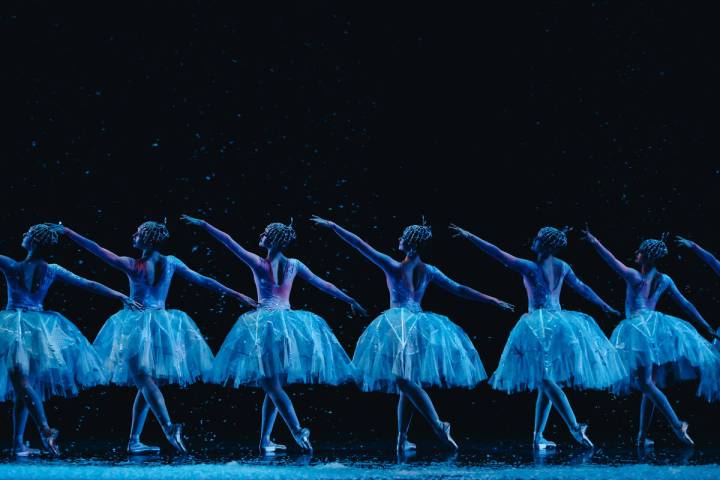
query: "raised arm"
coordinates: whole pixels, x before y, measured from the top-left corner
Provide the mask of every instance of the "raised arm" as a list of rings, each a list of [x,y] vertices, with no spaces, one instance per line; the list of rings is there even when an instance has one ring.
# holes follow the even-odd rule
[[[676,236],[677,245],[684,247],[689,248],[702,260],[718,275],[720,275],[720,261],[712,254],[700,246],[695,242],[684,238],[680,236]]]
[[[241,293],[227,287],[221,283],[209,277],[203,275],[189,268],[181,261],[174,257],[168,257],[168,261],[172,258],[175,264],[175,272],[183,278],[190,282],[215,291],[223,295],[227,295],[232,297],[247,305],[255,307],[257,306],[257,302],[251,298]]]
[[[620,315],[620,313],[609,305],[603,300],[588,286],[577,277],[572,269],[568,266],[568,271],[565,277],[565,281],[578,293],[587,300],[599,306],[604,312],[616,315]]]
[[[8,271],[12,266],[14,262],[15,261],[6,256],[2,255],[0,255],[0,269],[3,273]]]
[[[321,291],[331,296],[339,299],[349,304],[353,311],[355,311],[364,316],[367,316],[367,311],[354,299],[345,293],[333,284],[321,278],[315,274],[306,266],[302,262],[295,260],[297,262],[298,274],[300,277]]]
[[[523,274],[529,271],[532,265],[530,261],[516,257],[502,250],[493,244],[478,237],[468,231],[457,226],[451,223],[450,228],[455,234],[452,236],[464,238],[468,240],[482,251],[514,271]]]
[[[182,215],[181,220],[190,225],[199,227],[208,232],[213,237],[226,247],[242,261],[248,265],[252,269],[258,268],[262,262],[261,258],[257,255],[247,250],[235,241],[231,236],[210,224],[206,220],[199,219],[186,215]]]
[[[482,293],[459,283],[451,279],[435,267],[432,267],[432,282],[449,292],[459,297],[482,303],[488,303],[505,310],[513,311],[514,307],[512,304],[502,301],[496,298]]]
[[[703,331],[712,337],[717,338],[714,330],[702,316],[694,305],[688,300],[684,296],[677,287],[672,279],[666,275],[665,277],[668,284],[668,291],[671,297],[692,319],[700,328]]]
[[[134,262],[132,258],[117,255],[109,250],[102,247],[95,242],[83,236],[69,228],[64,226],[59,226],[62,228],[58,231],[87,251],[95,255],[108,264],[113,267],[127,273],[132,270]]]
[[[68,270],[58,265],[53,265],[55,272],[55,279],[68,284],[74,286],[102,295],[117,299],[127,306],[133,309],[141,309],[144,307],[141,304],[131,299],[127,296],[98,282],[90,280],[75,274]]]
[[[358,236],[333,222],[314,215],[310,219],[320,226],[333,230],[338,236],[357,250],[367,258],[386,272],[390,270],[397,263],[391,257],[376,250]]]
[[[587,225],[583,231],[582,229],[583,236],[598,253],[603,260],[618,274],[627,281],[633,280],[637,280],[638,272],[634,269],[628,267],[616,258],[590,231]]]

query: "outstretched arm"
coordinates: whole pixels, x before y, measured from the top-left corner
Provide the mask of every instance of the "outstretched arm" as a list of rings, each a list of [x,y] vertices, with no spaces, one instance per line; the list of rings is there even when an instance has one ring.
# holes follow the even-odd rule
[[[493,244],[478,237],[468,231],[457,226],[451,223],[450,228],[454,233],[454,235],[468,240],[474,245],[493,258],[512,270],[522,274],[526,273],[531,267],[532,262],[514,256],[502,250]]]
[[[11,267],[14,262],[15,261],[6,256],[2,255],[0,255],[0,271],[5,272],[7,272]]]
[[[703,248],[693,241],[677,236],[676,240],[679,246],[689,248],[702,260],[709,265],[712,270],[718,275],[720,275],[720,261],[712,254]]]
[[[357,250],[367,258],[386,272],[396,263],[391,257],[376,250],[358,236],[333,222],[314,215],[313,215],[310,219],[318,225],[332,229],[338,236]]]
[[[54,265],[56,279],[68,284],[102,295],[114,298],[133,309],[140,309],[144,308],[141,304],[131,299],[127,296],[98,282],[90,280],[75,274],[64,268],[58,265]]]
[[[117,255],[109,250],[102,247],[95,242],[64,226],[59,226],[62,227],[59,231],[61,233],[84,249],[98,257],[111,266],[127,273],[132,269],[134,262],[132,258]]]
[[[584,237],[593,247],[604,261],[618,274],[625,280],[633,280],[637,275],[637,271],[628,267],[620,261],[589,231],[589,227],[586,227],[582,232]]]
[[[231,236],[210,224],[206,220],[199,219],[186,215],[182,215],[181,220],[190,225],[199,227],[203,229],[225,246],[234,254],[251,268],[254,269],[261,265],[262,261],[259,256],[247,250],[235,241]]]
[[[609,305],[603,300],[588,286],[577,277],[572,269],[569,270],[565,277],[566,282],[585,299],[597,305],[607,313],[610,313],[616,315],[620,315],[620,313]]]
[[[492,304],[502,309],[510,311],[514,311],[514,306],[508,303],[491,296],[487,295],[459,283],[449,278],[445,274],[435,267],[433,267],[432,278],[432,282],[449,292],[459,297],[478,302]]]
[[[673,280],[666,276],[668,283],[669,281],[668,290],[673,299],[692,319],[700,328],[703,331],[712,337],[717,338],[717,336],[712,328],[702,316],[697,309],[680,291],[675,284]]]
[[[306,266],[297,260],[298,270],[298,275],[309,283],[323,292],[329,295],[339,299],[349,304],[353,310],[366,317],[367,312],[357,301],[345,293],[333,284],[321,278],[315,274]]]
[[[218,292],[223,295],[227,295],[232,297],[247,305],[255,307],[257,306],[257,302],[251,298],[241,293],[227,287],[221,283],[211,278],[198,273],[186,266],[183,262],[176,258],[175,259],[175,272],[183,278],[190,282]]]

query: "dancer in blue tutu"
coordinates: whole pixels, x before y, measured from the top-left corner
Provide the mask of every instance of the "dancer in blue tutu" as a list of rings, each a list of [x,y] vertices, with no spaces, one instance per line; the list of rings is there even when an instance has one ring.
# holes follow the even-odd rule
[[[625,393],[632,385],[643,393],[642,397],[637,446],[648,447],[654,443],[647,435],[655,408],[659,409],[680,441],[690,446],[694,443],[687,432],[689,423],[680,420],[665,395],[660,389],[675,382],[699,378],[698,394],[710,400],[717,399],[720,387],[720,359],[709,342],[703,338],[691,324],[678,318],[656,311],[657,303],[665,293],[671,298],[710,336],[714,336],[714,332],[697,310],[682,294],[668,275],[657,271],[656,263],[669,253],[663,240],[650,239],[644,240],[637,249],[635,260],[640,270],[626,266],[620,261],[586,228],[583,232],[586,239],[595,249],[601,257],[627,283],[625,308],[626,318],[617,325],[610,339],[617,348],[626,366],[630,377],[616,386],[617,393]]]
[[[550,227],[540,229],[531,247],[536,256],[534,261],[515,257],[492,244],[455,225],[450,226],[456,235],[466,239],[496,260],[521,275],[527,292],[529,305],[528,313],[523,315],[511,331],[497,368],[489,382],[493,388],[510,393],[525,390],[538,390],[534,426],[534,446],[539,449],[554,448],[557,444],[544,438],[544,432],[552,405],[556,408],[576,441],[587,447],[593,446],[586,433],[587,425],[578,422],[562,387],[572,387],[580,389],[601,389],[608,388],[625,378],[626,373],[618,353],[592,318],[582,313],[561,309],[560,295],[563,284],[567,283],[583,297],[602,308],[607,313],[620,315],[578,278],[568,264],[555,257],[556,252],[567,245],[566,231]]]
[[[260,236],[259,246],[267,250],[267,256],[263,258],[246,250],[225,233],[203,220],[184,215],[182,219],[189,224],[203,229],[225,246],[251,269],[256,285],[259,305],[258,309],[242,315],[228,334],[216,356],[211,380],[216,383],[238,387],[242,385],[261,386],[266,393],[262,409],[260,450],[265,453],[286,450],[285,446],[272,442],[271,436],[276,416],[279,411],[300,449],[311,452],[310,430],[301,426],[291,400],[284,389],[284,385],[295,383],[315,383],[336,385],[354,380],[354,369],[348,356],[325,321],[311,312],[291,309],[289,299],[294,280],[301,278],[322,291],[349,304],[353,311],[367,315],[361,305],[334,285],[317,276],[299,260],[285,257],[283,252],[297,236],[292,226],[279,223],[270,223]]]
[[[449,278],[437,268],[422,261],[419,253],[432,236],[430,227],[423,225],[413,225],[406,228],[399,240],[399,250],[405,254],[403,261],[397,261],[373,248],[356,235],[331,221],[313,215],[312,220],[320,226],[331,229],[341,238],[382,269],[385,274],[390,295],[390,307],[372,322],[358,340],[353,361],[359,372],[359,384],[363,391],[381,391],[399,394],[397,413],[398,429],[397,450],[403,452],[417,448],[406,438],[415,409],[425,418],[436,435],[451,449],[458,448],[450,433],[450,424],[440,419],[431,399],[424,388],[432,386],[472,388],[487,377],[478,353],[463,330],[444,316],[422,310],[421,301],[429,284],[433,283],[461,298],[492,304],[506,310],[513,310],[512,305],[457,283]]]
[[[31,227],[23,237],[22,246],[28,251],[25,259],[19,262],[0,254],[0,268],[6,280],[8,292],[8,304],[0,314],[0,395],[2,400],[13,399],[13,451],[16,456],[38,455],[38,450],[27,447],[23,441],[28,414],[37,426],[44,447],[52,455],[58,455],[57,430],[49,426],[42,401],[52,396],[75,396],[82,389],[106,382],[102,365],[93,347],[73,323],[57,312],[43,310],[43,303],[51,286],[57,281],[121,300],[127,307],[136,309],[142,307],[126,296],[101,284],[78,276],[56,264],[49,264],[43,259],[47,250],[58,243],[59,227],[47,223]]]
[[[204,378],[212,368],[213,355],[202,334],[192,319],[182,311],[164,308],[172,278],[177,275],[191,282],[232,297],[247,305],[256,305],[252,299],[190,269],[178,258],[160,253],[158,249],[170,234],[165,224],[149,221],[139,226],[132,238],[133,247],[142,251],[141,257],[137,259],[117,255],[64,226],[61,231],[64,235],[111,266],[125,273],[129,279],[131,298],[146,307],[141,311],[124,309],[109,318],[96,337],[94,345],[102,361],[110,383],[138,388],[132,411],[132,423],[127,451],[132,454],[159,453],[159,447],[142,444],[140,438],[149,409],[153,412],[170,444],[180,453],[187,452],[182,439],[182,425],[172,422],[159,386],[165,384],[188,385]]]

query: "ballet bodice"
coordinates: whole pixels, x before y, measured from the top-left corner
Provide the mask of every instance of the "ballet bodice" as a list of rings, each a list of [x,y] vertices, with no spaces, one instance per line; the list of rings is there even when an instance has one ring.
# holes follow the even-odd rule
[[[571,270],[568,264],[558,259],[554,259],[553,270],[553,274],[554,278],[549,279],[539,264],[532,262],[532,266],[527,272],[522,275],[528,298],[528,307],[529,313],[540,309],[557,310],[561,310],[560,297],[563,284],[566,276]]]
[[[306,267],[303,263],[296,259],[285,259],[285,262],[281,262],[278,266],[278,279],[274,278],[271,264],[267,260],[263,260],[261,267],[253,270],[253,274],[257,292],[257,297],[261,308],[278,309],[290,309],[290,296],[295,277]]]
[[[166,300],[174,273],[179,267],[184,267],[184,263],[177,258],[171,255],[165,256],[161,255],[155,261],[151,262],[136,259],[134,267],[128,275],[130,286],[130,297],[134,300],[142,304],[145,308],[152,309],[164,309]]]
[[[24,310],[43,310],[43,303],[52,284],[59,275],[65,275],[76,277],[75,275],[57,264],[39,264],[36,268],[33,279],[25,279],[22,262],[13,262],[4,272],[7,285],[8,301],[6,309],[11,310],[17,309]]]
[[[401,268],[396,271],[386,273],[387,284],[390,296],[390,308],[407,308],[416,311],[422,311],[421,303],[428,286],[434,279],[440,277],[449,282],[454,282],[448,278],[434,266],[427,264],[422,264],[415,267],[415,271],[408,271]],[[412,277],[415,272],[415,278]]]
[[[643,278],[639,281],[627,281],[625,309],[627,317],[631,316],[641,310],[655,310],[658,302],[669,286],[670,280],[668,276],[657,271],[655,274],[647,278]]]

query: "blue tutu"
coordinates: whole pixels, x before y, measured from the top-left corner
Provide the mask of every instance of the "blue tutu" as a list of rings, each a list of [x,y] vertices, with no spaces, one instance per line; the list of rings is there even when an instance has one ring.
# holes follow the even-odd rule
[[[438,314],[405,308],[391,308],[380,315],[369,325],[358,340],[353,360],[359,375],[358,382],[362,391],[381,391],[393,393],[398,392],[396,381],[398,377],[426,386],[437,386],[445,388],[456,387],[472,388],[487,377],[478,353],[466,333],[446,317]]]
[[[15,395],[9,376],[10,372],[18,370],[25,374],[43,399],[52,396],[76,396],[81,388],[86,388],[105,383],[105,378],[100,360],[92,346],[76,326],[59,313],[50,311],[16,309],[0,311],[0,398],[7,400]]]
[[[654,382],[661,388],[677,382],[698,379],[699,383],[697,394],[711,400],[718,400],[720,387],[720,356],[714,346],[700,335],[691,324],[678,318],[651,310],[641,310],[619,323],[610,339],[617,349],[630,375],[627,380],[618,384],[615,389],[617,393],[625,393],[637,384],[637,368],[651,366],[655,369]]]
[[[119,385],[134,385],[131,369],[144,373],[163,384],[177,384],[184,386],[200,380],[212,369],[213,355],[198,327],[188,315],[178,310],[150,309],[139,311],[124,309],[115,314],[107,320],[94,341],[94,345],[102,361],[110,382]]]
[[[490,381],[491,386],[496,389],[511,392],[537,389],[543,380],[551,380],[559,385],[584,389],[602,389],[611,387],[626,378],[626,371],[618,353],[599,327],[590,316],[578,312],[562,310],[539,309],[523,315],[512,330],[502,354],[497,368]]]
[[[327,324],[322,318],[310,312],[299,310],[261,308],[241,315],[225,339],[215,359],[210,382],[237,387],[244,385],[259,385],[260,379],[278,376],[284,383],[315,383],[335,385],[354,380],[354,369],[348,356]]]

